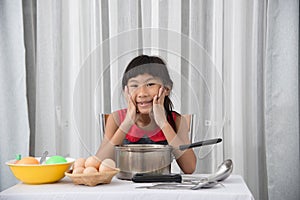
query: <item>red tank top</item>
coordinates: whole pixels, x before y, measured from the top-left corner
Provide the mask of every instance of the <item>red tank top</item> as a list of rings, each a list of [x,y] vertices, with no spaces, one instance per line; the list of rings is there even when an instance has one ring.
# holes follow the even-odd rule
[[[163,141],[167,140],[166,139],[163,133],[163,132],[159,127],[153,130],[148,131],[140,128],[139,128],[135,123],[130,129],[126,135],[126,139],[130,141],[131,142],[136,142],[140,140],[142,138],[146,136],[150,139],[155,142]],[[123,122],[126,116],[127,110],[128,109],[117,110],[119,116],[120,122],[121,123]],[[176,120],[176,113],[174,112],[172,112],[172,116],[174,121]]]

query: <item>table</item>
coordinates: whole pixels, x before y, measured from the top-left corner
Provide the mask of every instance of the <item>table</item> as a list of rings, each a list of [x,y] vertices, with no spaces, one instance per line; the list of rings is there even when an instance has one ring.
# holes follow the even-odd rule
[[[81,185],[74,185],[68,177],[63,178],[61,181],[52,184],[30,185],[19,183],[5,190],[0,193],[0,199],[28,199],[32,200],[37,199],[70,199],[74,200],[79,199],[103,199],[116,200],[120,199],[125,200],[139,199],[146,200],[164,200],[168,199],[187,200],[205,200],[213,199],[232,200],[254,200],[252,195],[242,177],[238,175],[232,175],[227,179],[222,182],[222,184],[215,185],[213,188],[196,190],[180,189],[173,190],[163,189],[141,189],[135,187],[152,185],[152,183],[134,183],[130,181],[120,180],[114,177],[111,183],[109,184],[98,185],[93,187]]]

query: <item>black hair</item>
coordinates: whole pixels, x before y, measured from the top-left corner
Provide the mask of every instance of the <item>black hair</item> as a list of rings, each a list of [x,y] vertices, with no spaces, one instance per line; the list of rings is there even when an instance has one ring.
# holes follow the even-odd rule
[[[162,59],[156,56],[140,55],[136,57],[127,65],[127,66],[123,75],[122,84],[122,88],[124,89],[127,84],[129,79],[143,74],[148,74],[154,77],[160,78],[164,85],[169,87],[171,90],[173,86],[173,82],[170,77],[166,64]],[[170,124],[175,131],[176,133],[176,127],[175,122],[172,116],[173,106],[173,105],[169,97],[170,96],[165,96],[164,102],[164,106],[166,113],[167,118]]]

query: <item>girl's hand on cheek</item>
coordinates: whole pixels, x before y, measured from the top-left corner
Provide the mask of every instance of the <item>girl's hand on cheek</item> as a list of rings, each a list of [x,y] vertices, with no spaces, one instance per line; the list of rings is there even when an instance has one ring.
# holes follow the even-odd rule
[[[128,132],[132,125],[134,125],[137,119],[136,106],[136,105],[131,94],[129,94],[128,88],[129,87],[125,86],[125,97],[127,101],[128,106],[126,116],[120,127],[121,127],[124,132]]]
[[[154,119],[157,125],[162,129],[164,125],[164,124],[167,120],[166,121],[166,116],[164,106],[164,99],[166,95],[166,91],[162,86],[159,90],[158,95],[155,95],[153,99],[153,113]]]

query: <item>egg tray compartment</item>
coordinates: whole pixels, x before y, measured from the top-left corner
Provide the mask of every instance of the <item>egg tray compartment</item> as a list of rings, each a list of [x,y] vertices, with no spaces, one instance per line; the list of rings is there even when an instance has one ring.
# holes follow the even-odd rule
[[[74,184],[80,185],[95,186],[101,184],[109,184],[114,176],[121,171],[117,168],[113,170],[99,172],[90,174],[72,174],[72,170],[65,172],[65,175],[71,179]]]

